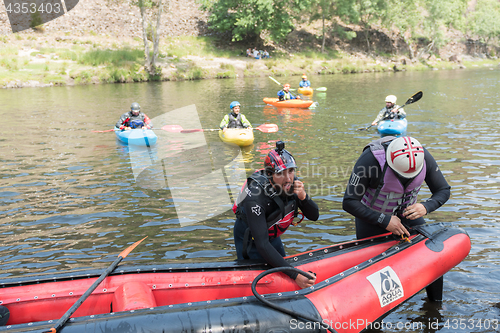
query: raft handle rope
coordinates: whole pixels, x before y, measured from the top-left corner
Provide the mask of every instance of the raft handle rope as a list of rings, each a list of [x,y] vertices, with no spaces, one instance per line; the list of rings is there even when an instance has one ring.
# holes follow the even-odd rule
[[[291,271],[296,272],[310,279],[314,278],[309,274],[299,269],[292,267],[277,267],[265,271],[259,274],[253,281],[251,287],[252,292],[257,299],[261,302],[270,307],[274,309],[292,316],[297,318],[301,318],[311,322],[317,322],[322,320],[320,319],[311,317],[307,315],[300,314],[295,311],[282,307],[278,305],[274,304],[267,300],[256,291],[256,286],[258,282],[265,276],[276,272]],[[322,326],[327,327],[328,331],[332,333],[337,333],[334,329],[322,321]]]

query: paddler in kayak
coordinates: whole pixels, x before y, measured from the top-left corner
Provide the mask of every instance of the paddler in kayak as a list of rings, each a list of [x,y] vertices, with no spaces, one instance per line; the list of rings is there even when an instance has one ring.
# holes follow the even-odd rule
[[[379,113],[371,125],[374,126],[381,120],[388,119],[401,119],[406,118],[406,114],[403,108],[400,108],[400,106],[395,104],[398,98],[394,95],[389,95],[385,98],[386,106],[379,111]]]
[[[319,216],[319,210],[317,205],[306,192],[303,184],[296,176],[296,163],[293,157],[285,148],[284,142],[278,141],[275,149],[271,150],[266,157],[264,163],[264,168],[252,174],[248,179],[237,199],[233,209],[236,215],[235,225],[233,230],[236,250],[238,260],[247,259],[258,259],[263,260],[273,267],[292,267],[282,258],[287,255],[280,237],[293,222],[300,209],[302,215],[311,220],[316,221]],[[315,282],[315,278],[309,279],[302,275],[295,272],[284,272],[302,288],[311,287]]]
[[[299,84],[299,87],[302,88],[310,87],[311,85],[310,81],[307,78],[306,74],[303,74],[302,79]]]
[[[150,119],[147,115],[140,111],[140,106],[137,102],[131,103],[131,110],[123,114],[118,121],[115,126],[123,130],[128,130],[136,128],[150,129],[153,127],[152,123]]]
[[[290,91],[289,93],[290,85],[289,83],[285,83],[283,86],[283,89],[278,92],[277,94],[280,101],[288,100],[293,99],[300,99],[300,97],[298,96],[293,95]]]
[[[219,128],[225,132],[229,128],[252,128],[251,124],[244,115],[240,113],[240,104],[237,100],[230,103],[230,108],[231,112],[224,117],[221,122]]]
[[[399,237],[406,237],[411,235],[407,228],[425,224],[424,216],[434,211],[443,205],[450,197],[450,187],[432,155],[414,138],[408,136],[400,137],[387,136],[370,143],[366,146],[356,163],[346,188],[343,200],[343,209],[355,217],[356,237],[360,239],[390,232]],[[442,301],[442,277],[426,288],[430,301]],[[417,194],[425,181],[431,193],[430,198],[417,203]]]

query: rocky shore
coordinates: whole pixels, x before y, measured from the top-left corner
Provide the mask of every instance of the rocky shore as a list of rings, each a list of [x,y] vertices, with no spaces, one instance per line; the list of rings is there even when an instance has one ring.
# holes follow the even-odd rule
[[[0,12],[0,57],[8,57],[0,65],[0,84],[3,88],[42,87],[64,84],[68,85],[84,83],[119,82],[132,82],[144,79],[130,76],[115,81],[97,76],[98,69],[78,64],[74,61],[60,59],[57,49],[70,50],[76,46],[83,50],[97,49],[142,48],[142,31],[139,9],[128,1],[114,1],[82,0],[66,14],[43,25],[42,31],[37,32],[31,29],[13,34],[6,11]],[[203,78],[234,77],[266,75],[298,75],[304,71],[313,74],[406,70],[406,66],[426,66],[433,69],[465,68],[464,62],[488,59],[487,49],[472,45],[457,33],[450,33],[450,42],[440,50],[439,58],[434,55],[423,55],[424,61],[411,60],[404,55],[387,58],[363,51],[366,43],[361,34],[350,41],[340,41],[331,36],[327,40],[327,47],[345,55],[346,59],[338,61],[334,64],[321,60],[294,61],[294,54],[306,48],[319,50],[320,46],[314,37],[318,28],[313,25],[298,26],[284,44],[256,45],[288,55],[290,60],[275,61],[271,60],[260,61],[242,56],[232,57],[203,57],[191,55],[183,57],[182,62],[174,57],[164,57],[160,60],[162,80],[175,80]],[[181,36],[205,36],[210,34],[207,25],[207,14],[199,10],[195,0],[168,0],[164,5],[160,31],[161,41]],[[401,49],[400,41],[389,32],[374,32],[372,42],[379,53],[394,54],[394,48]],[[179,71],[187,66],[204,73],[192,77]],[[228,41],[223,47],[244,51],[243,47]],[[23,65],[34,68],[44,66],[45,70],[25,69]],[[8,48],[15,48],[17,53],[9,55]],[[54,51],[41,54],[42,49]],[[85,76],[83,80],[77,76],[81,74]],[[169,47],[163,44],[163,51]],[[358,27],[347,27],[354,30]],[[6,51],[1,52],[3,46]],[[19,61],[11,57],[18,57]],[[57,64],[61,65],[54,69]]]

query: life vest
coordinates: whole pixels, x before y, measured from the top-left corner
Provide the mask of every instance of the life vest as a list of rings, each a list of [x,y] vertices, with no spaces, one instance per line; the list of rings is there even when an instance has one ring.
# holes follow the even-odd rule
[[[398,108],[399,108],[399,105],[394,104],[392,108],[388,109],[386,106],[385,109],[386,109],[383,117],[382,120],[387,119],[399,119],[400,117],[400,115],[399,111],[395,112],[392,112],[393,109]]]
[[[244,127],[241,120],[241,115],[239,112],[235,118],[234,115],[232,112],[228,114],[229,120],[227,127],[228,128],[244,128]]]
[[[284,96],[280,96],[280,100],[290,100],[291,98],[291,94],[290,92],[286,92],[283,90],[282,90],[284,94]],[[282,98],[284,99],[281,99]]]
[[[138,128],[142,128],[144,126],[144,122],[140,119],[134,119],[129,122],[129,127],[131,127],[133,129]]]
[[[378,212],[385,214],[402,216],[404,209],[416,202],[418,193],[425,179],[426,169],[426,165],[425,161],[422,169],[418,175],[412,179],[410,183],[405,188],[394,171],[390,168],[386,162],[386,151],[387,143],[395,139],[392,135],[370,142],[364,149],[369,148],[381,167],[382,175],[379,179],[377,188],[368,187],[360,202]]]
[[[122,125],[133,128],[140,128],[144,126],[144,124],[148,125],[150,123],[150,119],[146,115],[141,112],[136,116],[131,113],[133,112],[129,112],[129,114],[127,118],[123,121]]]

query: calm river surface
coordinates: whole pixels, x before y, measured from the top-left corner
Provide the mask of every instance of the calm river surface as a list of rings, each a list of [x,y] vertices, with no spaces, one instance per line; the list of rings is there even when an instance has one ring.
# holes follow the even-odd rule
[[[493,320],[500,320],[500,252],[498,248],[500,232],[500,124],[500,68],[470,70],[318,76],[310,76],[313,85],[328,87],[327,93],[315,93],[312,99],[320,104],[313,110],[279,109],[264,105],[262,97],[274,97],[280,87],[267,78],[45,88],[0,91],[2,127],[0,134],[0,278],[36,273],[48,273],[91,268],[104,268],[128,245],[147,235],[147,240],[125,259],[127,263],[230,261],[235,259],[232,232],[234,214],[230,210],[233,194],[238,192],[240,179],[262,165],[263,157],[279,138],[284,141],[299,163],[299,175],[320,207],[321,216],[318,222],[305,221],[300,227],[290,229],[283,237],[288,254],[354,239],[354,219],[341,208],[343,191],[351,170],[364,145],[378,137],[376,130],[358,131],[360,127],[368,126],[383,106],[385,95],[396,94],[400,105],[419,89],[425,93],[421,100],[406,107],[409,134],[417,138],[434,155],[452,188],[451,198],[444,206],[427,217],[427,222],[450,222],[465,229],[472,239],[472,250],[466,259],[445,276],[444,302],[440,306],[427,302],[425,293],[418,294],[385,318],[383,332],[494,332],[500,330]],[[216,128],[234,99],[242,103],[242,111],[253,124],[276,123],[280,132],[268,134],[255,131],[255,145],[242,150],[222,144],[216,132],[179,134],[162,131],[160,126],[177,124],[187,128]],[[149,149],[130,149],[116,141],[114,132],[94,133],[90,131],[111,129],[119,117],[136,100],[155,124],[159,144]],[[396,323],[422,323],[426,328],[396,329]],[[276,79],[297,86],[301,77]],[[425,187],[418,197],[425,198],[431,193]],[[208,185],[199,176],[208,177]],[[234,159],[239,162],[226,167]]]

